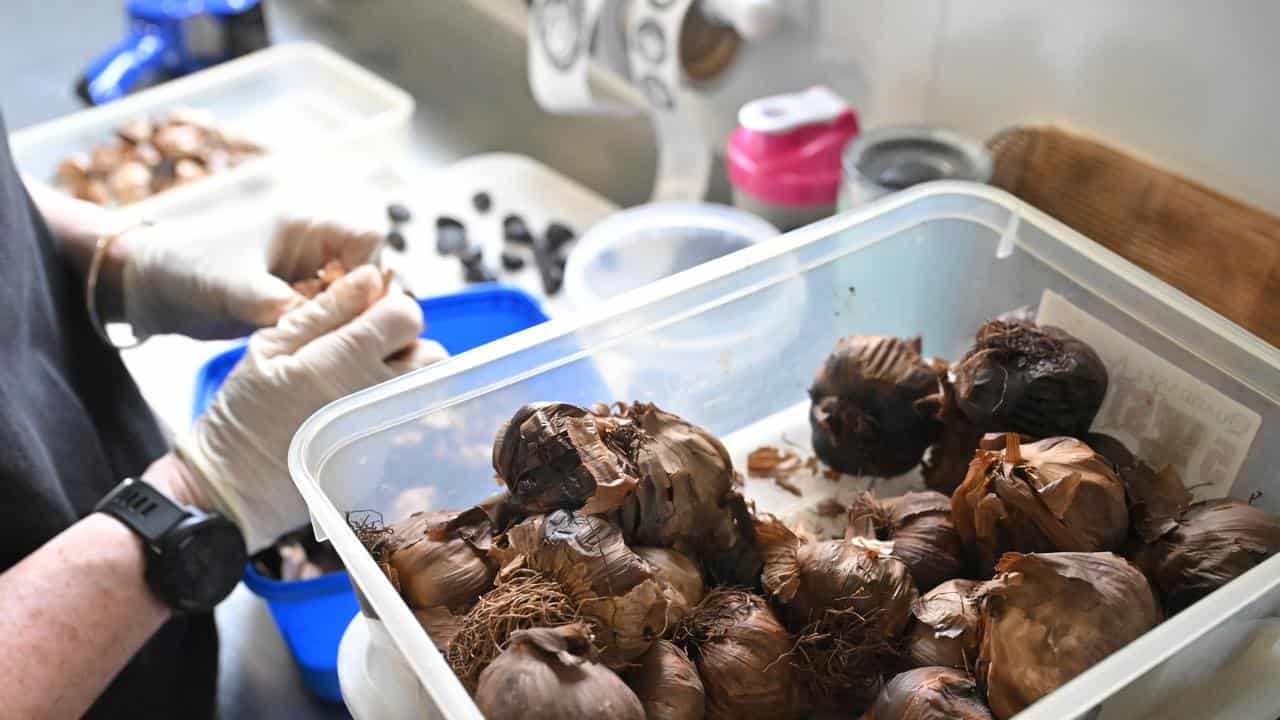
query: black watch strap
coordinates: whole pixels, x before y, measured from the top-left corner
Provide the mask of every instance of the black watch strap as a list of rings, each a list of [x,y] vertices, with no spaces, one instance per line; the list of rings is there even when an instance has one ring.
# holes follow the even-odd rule
[[[149,545],[153,545],[183,520],[192,515],[190,511],[175,502],[147,483],[133,479],[125,479],[100,500],[95,508],[95,512],[103,512],[116,518],[138,533]]]

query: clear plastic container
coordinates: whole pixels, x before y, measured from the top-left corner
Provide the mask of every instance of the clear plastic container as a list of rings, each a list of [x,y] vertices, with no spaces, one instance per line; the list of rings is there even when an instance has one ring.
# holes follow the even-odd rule
[[[264,145],[268,153],[243,164],[128,205],[112,206],[115,211],[131,217],[154,218],[171,216],[177,208],[202,207],[203,201],[230,187],[248,184],[296,159],[314,157],[342,150],[370,153],[402,140],[415,105],[409,94],[329,49],[313,44],[287,44],[275,46],[109,103],[14,132],[9,140],[18,170],[51,184],[58,163],[75,152],[85,152],[111,138],[116,127],[135,116],[155,117],[180,105],[211,112],[218,125]]]
[[[576,307],[592,307],[614,296],[776,236],[779,231],[766,221],[735,208],[708,203],[657,203],[643,205],[618,212],[590,227],[570,254],[565,272],[565,292]]]
[[[449,718],[480,718],[480,714],[413,616],[346,524],[347,511],[374,510],[390,523],[420,509],[465,507],[495,492],[489,446],[499,424],[524,402],[553,399],[579,403],[618,399],[656,402],[721,436],[737,459],[765,437],[786,437],[803,447],[808,384],[837,339],[852,332],[923,336],[926,355],[956,358],[982,322],[1002,312],[1039,303],[1047,289],[1262,418],[1229,494],[1241,498],[1265,490],[1257,504],[1274,513],[1280,508],[1280,351],[1051,218],[1001,191],[968,183],[944,182],[917,187],[627,293],[575,317],[553,321],[332,404],[304,423],[290,448],[290,471],[310,510],[318,536],[329,538],[434,707],[416,710]],[[1100,663],[1023,713],[1023,719],[1060,720],[1088,712],[1124,686],[1210,635],[1241,611],[1264,612],[1280,603],[1280,558],[1273,558]],[[708,347],[697,362],[655,362],[644,367],[644,383],[626,382],[629,360],[674,337],[712,335],[726,327],[743,329],[719,347]],[[760,297],[777,292],[800,293],[805,301],[783,339],[751,330]],[[765,510],[776,510],[776,498],[748,479],[747,491]],[[750,347],[780,342],[779,360],[760,362]],[[607,389],[582,381],[603,376]]]

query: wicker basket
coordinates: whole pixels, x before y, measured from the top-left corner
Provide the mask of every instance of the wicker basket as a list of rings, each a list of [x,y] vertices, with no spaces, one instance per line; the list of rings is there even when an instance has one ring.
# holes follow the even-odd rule
[[[995,161],[993,184],[1015,194],[1209,306],[1270,343],[1280,346],[1280,219],[1229,198],[1203,186],[1098,143],[1054,128],[1013,128],[998,135],[989,142]]]

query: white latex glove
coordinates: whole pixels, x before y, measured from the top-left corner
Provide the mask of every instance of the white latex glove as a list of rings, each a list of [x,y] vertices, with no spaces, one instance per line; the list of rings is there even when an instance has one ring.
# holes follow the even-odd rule
[[[307,511],[288,474],[287,452],[294,433],[306,418],[331,401],[445,357],[440,345],[417,339],[424,324],[418,303],[400,292],[384,294],[382,275],[372,266],[364,265],[342,278],[317,298],[285,314],[276,327],[261,330],[251,336],[246,353],[190,433],[178,444],[177,453],[193,471],[184,492],[196,506],[219,510],[241,528],[251,553],[307,521]]]
[[[199,339],[241,337],[256,328],[273,325],[285,312],[307,301],[290,287],[292,282],[312,277],[329,259],[338,258],[349,269],[371,261],[383,236],[378,232],[356,231],[337,224],[304,220],[282,221],[267,243],[227,237],[225,233],[191,237],[184,230],[161,226],[127,233],[127,260],[123,270],[124,313],[139,340],[155,334],[178,333]]]

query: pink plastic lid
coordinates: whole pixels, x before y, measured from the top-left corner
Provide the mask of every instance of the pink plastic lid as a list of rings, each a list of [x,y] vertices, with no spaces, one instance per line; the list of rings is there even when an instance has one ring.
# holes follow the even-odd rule
[[[818,86],[800,93],[773,96],[746,103],[739,112],[739,126],[732,134],[728,143],[726,163],[730,182],[737,188],[766,203],[790,206],[819,206],[835,204],[842,176],[841,154],[848,141],[858,133],[859,126],[856,114],[845,102],[826,87]]]

